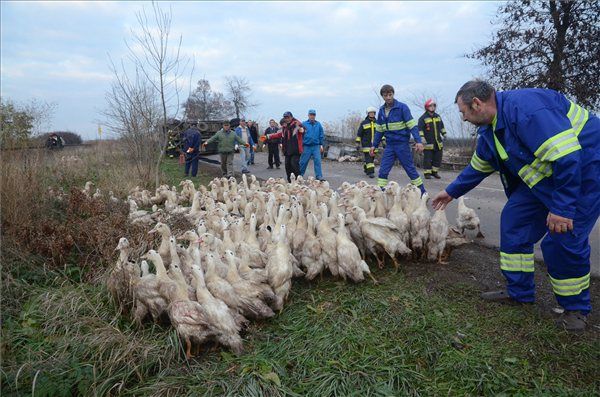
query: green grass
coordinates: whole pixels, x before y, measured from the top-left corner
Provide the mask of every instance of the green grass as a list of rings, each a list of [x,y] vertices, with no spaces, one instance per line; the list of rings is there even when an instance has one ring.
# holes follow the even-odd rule
[[[214,170],[215,166],[202,161],[199,162],[199,167],[197,177],[184,177],[184,166],[178,164],[178,159],[174,159],[166,158],[161,165],[161,170],[163,174],[162,181],[170,186],[176,185],[179,189],[179,183],[184,179],[191,179],[195,184],[206,185],[217,175]]]
[[[25,292],[19,314],[5,316],[2,333],[2,395],[23,395],[31,393],[35,381],[35,396],[124,394],[129,395],[270,395],[346,396],[437,395],[598,395],[600,374],[598,366],[599,341],[589,336],[579,337],[556,331],[551,322],[532,309],[506,306],[483,307],[477,298],[464,294],[466,285],[455,284],[427,293],[425,279],[385,270],[377,274],[383,284],[376,286],[367,282],[356,285],[326,279],[313,283],[295,281],[290,299],[282,314],[265,323],[253,323],[244,338],[247,353],[239,358],[221,349],[206,350],[196,359],[186,363],[176,335],[171,329],[152,325],[137,330],[125,317],[117,316],[103,285],[79,283],[61,272],[45,273],[39,268],[29,270],[21,282],[21,292]]]

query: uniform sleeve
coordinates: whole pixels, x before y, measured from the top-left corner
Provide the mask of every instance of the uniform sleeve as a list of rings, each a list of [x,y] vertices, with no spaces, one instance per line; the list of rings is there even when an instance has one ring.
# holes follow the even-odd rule
[[[419,134],[422,140],[422,144],[426,144],[426,140],[424,136],[425,125],[424,118],[425,117],[421,116],[418,121],[418,128]]]
[[[412,116],[408,106],[404,105],[403,110],[403,117],[406,124],[406,127],[409,129],[411,134],[417,143],[422,143],[422,141],[418,131],[417,124]]]
[[[324,144],[324,129],[321,123],[319,123],[319,143],[322,147]]]
[[[362,122],[361,122],[358,127],[356,139],[355,138],[356,143],[360,143],[362,140],[362,136],[364,128],[363,127]]]
[[[451,196],[456,199],[464,195],[475,187],[488,176],[492,174],[495,170],[491,163],[486,160],[485,150],[478,140],[477,148],[472,158],[470,163],[458,176],[445,190]]]
[[[444,125],[443,121],[440,116],[441,133],[442,135],[446,135],[447,132]]]
[[[577,200],[580,191],[581,181],[581,148],[576,134],[567,115],[562,113],[557,109],[543,109],[534,113],[522,122],[518,123],[517,134],[522,142],[534,155],[535,159],[530,165],[526,165],[519,171],[519,175],[528,186],[532,187],[540,180],[547,176],[549,168],[551,168],[554,187],[549,210],[554,214],[571,219],[575,216]]]

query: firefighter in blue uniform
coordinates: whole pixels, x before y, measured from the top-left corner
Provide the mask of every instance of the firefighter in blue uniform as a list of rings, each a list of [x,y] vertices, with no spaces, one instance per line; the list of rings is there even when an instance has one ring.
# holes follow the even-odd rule
[[[543,238],[541,246],[553,290],[558,302],[565,310],[557,324],[569,331],[579,332],[585,330],[588,314],[591,310],[590,295],[590,253],[589,236],[600,213],[600,119],[556,91],[545,89],[527,89],[499,92],[484,81],[474,80],[465,84],[457,93],[456,102],[464,119],[479,126],[477,147],[470,163],[452,183],[435,197],[432,204],[435,209],[444,208],[454,198],[460,197],[476,186],[491,173],[499,170],[508,200],[501,215],[500,267],[507,281],[507,290],[487,292],[481,295],[485,300],[498,302],[507,301],[530,303],[534,301],[534,244]]]
[[[415,168],[409,142],[411,133],[416,142],[416,152],[422,152],[424,148],[418,133],[417,124],[413,118],[407,105],[394,99],[394,90],[392,86],[387,84],[381,87],[380,93],[385,102],[379,110],[377,121],[377,129],[370,154],[373,158],[376,150],[383,136],[386,138],[386,147],[383,154],[380,167],[378,179],[378,186],[383,188],[387,185],[389,173],[396,159],[398,159],[409,177],[412,184],[420,188],[423,194],[425,190],[422,179]]]
[[[418,119],[418,125],[419,133],[424,144],[424,150],[423,167],[425,179],[431,179],[432,176],[437,179],[441,178],[438,173],[441,166],[443,153],[443,141],[446,131],[441,117],[435,111],[437,105],[433,99],[429,99],[424,103],[425,113]]]
[[[376,115],[377,109],[374,107],[368,107],[366,111],[367,115],[365,119],[361,123],[358,128],[356,140],[357,149],[363,153],[364,159],[363,170],[370,178],[374,178],[375,167],[374,162],[374,156],[371,157],[370,150],[373,145],[377,123],[376,125]]]

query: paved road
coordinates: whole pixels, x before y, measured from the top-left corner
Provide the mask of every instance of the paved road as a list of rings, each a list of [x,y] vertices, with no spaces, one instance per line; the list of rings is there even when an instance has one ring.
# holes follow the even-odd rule
[[[484,243],[491,246],[499,247],[499,223],[501,210],[506,202],[506,198],[498,175],[494,174],[487,178],[476,188],[467,194],[465,198],[466,205],[476,210],[480,218],[482,231],[485,236]],[[332,188],[337,188],[345,181],[354,183],[360,180],[365,180],[371,183],[376,183],[376,179],[369,179],[362,170],[362,163],[338,162],[323,160],[323,175],[329,182]],[[283,164],[280,170],[270,170],[266,168],[268,164],[266,153],[258,151],[255,155],[255,165],[250,165],[250,170],[258,177],[266,179],[270,177],[277,177],[285,175]],[[597,223],[590,237],[592,250],[592,274],[600,278],[600,223]],[[452,171],[441,171],[442,180],[425,180],[425,185],[432,197],[454,179],[458,172]],[[402,185],[409,183],[409,179],[400,167],[395,166],[390,174],[389,179],[396,181]],[[455,200],[447,209],[447,215],[450,223],[455,223],[457,208]],[[314,171],[311,163],[307,169],[306,176],[314,175]],[[541,251],[537,243],[536,248],[536,258],[542,259]],[[240,171],[239,159],[237,155],[234,164],[236,171]],[[217,156],[208,156],[208,158],[217,159]]]

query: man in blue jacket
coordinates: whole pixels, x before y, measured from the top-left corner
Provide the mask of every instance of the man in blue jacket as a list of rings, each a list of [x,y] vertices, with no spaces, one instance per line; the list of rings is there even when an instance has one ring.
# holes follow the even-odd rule
[[[302,123],[304,127],[303,146],[303,151],[300,160],[300,174],[304,176],[308,163],[312,157],[313,161],[316,180],[324,181],[322,173],[321,162],[321,153],[323,153],[324,137],[324,131],[320,122],[316,121],[316,111],[312,109],[308,111],[308,119]]]
[[[188,177],[191,169],[191,176],[196,178],[198,170],[199,154],[199,149],[202,142],[200,133],[195,125],[190,125],[183,134],[183,151],[185,158],[185,177]]]
[[[392,86],[387,84],[381,87],[380,93],[385,102],[379,109],[377,120],[377,131],[370,152],[371,157],[374,157],[375,151],[384,136],[385,136],[387,144],[382,157],[378,179],[378,186],[383,188],[387,185],[389,173],[396,159],[398,159],[409,177],[412,184],[420,188],[423,194],[425,190],[422,179],[415,168],[409,142],[411,134],[416,142],[416,150],[421,153],[424,149],[418,130],[416,121],[413,118],[407,105],[394,99],[394,90]]]
[[[556,91],[545,89],[527,89],[499,92],[483,80],[467,82],[458,92],[455,100],[464,119],[478,126],[478,143],[471,162],[451,184],[433,199],[433,208],[443,209],[450,201],[465,194],[493,172],[499,171],[508,199],[501,216],[500,267],[507,281],[507,290],[485,292],[481,297],[488,301],[532,303],[534,299],[534,244],[543,238],[541,247],[556,300],[565,310],[557,325],[571,331],[583,331],[587,323],[587,315],[591,311],[590,294],[590,253],[589,236],[600,213],[600,119]]]

